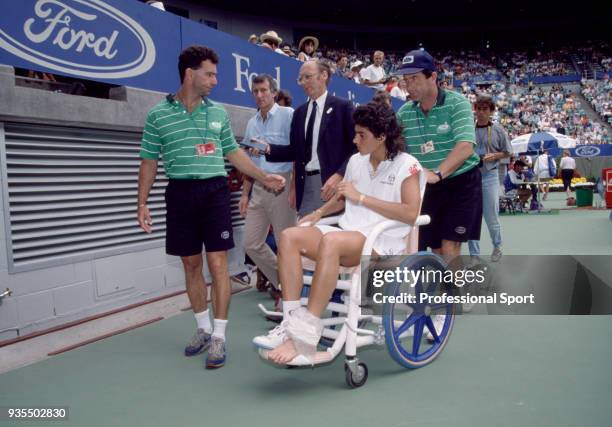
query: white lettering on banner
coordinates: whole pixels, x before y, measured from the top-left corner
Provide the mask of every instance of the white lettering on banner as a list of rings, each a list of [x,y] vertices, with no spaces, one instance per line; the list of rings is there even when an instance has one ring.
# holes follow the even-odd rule
[[[247,87],[248,85],[249,93],[252,89],[252,79],[259,73],[249,73],[250,58],[240,55],[236,53],[232,53],[232,55],[235,59],[236,81],[235,91],[246,92],[243,86],[243,78],[246,79]],[[275,67],[276,75],[276,79],[277,85],[280,90],[281,86],[281,69],[280,65]],[[246,68],[242,69],[243,62],[246,63]]]
[[[577,156],[582,157],[594,157],[599,155],[601,151],[598,147],[590,146],[584,146],[576,148],[575,152]]]
[[[105,37],[101,37],[96,40],[96,35],[82,30],[76,31],[70,28],[71,16],[64,16],[68,12],[81,19],[88,21],[92,21],[96,19],[96,15],[83,13],[56,0],[39,0],[35,7],[35,13],[40,18],[48,18],[52,12],[52,8],[42,9],[48,2],[62,7],[55,16],[44,21],[49,26],[37,35],[32,31],[32,27],[36,22],[35,18],[28,19],[24,24],[24,31],[27,37],[32,41],[36,43],[43,43],[50,37],[58,24],[66,26],[58,30],[57,34],[52,43],[56,45],[67,51],[81,39],[75,51],[82,52],[85,46],[93,49],[95,54],[100,57],[104,56],[108,59],[112,59],[116,55],[117,49],[111,52],[112,46],[119,32],[115,30],[109,38]],[[64,36],[69,32],[69,38],[66,42]],[[104,45],[103,50],[100,46]]]
[[[23,22],[23,33],[29,41],[43,47],[34,48],[9,35],[5,29],[0,29],[0,47],[30,62],[54,70],[84,77],[117,79],[138,76],[150,70],[155,63],[156,49],[152,39],[140,24],[121,11],[107,4],[101,0],[37,0],[34,7],[34,15]],[[83,54],[86,48],[92,51],[95,56],[107,60],[115,59],[119,51],[114,45],[119,37],[134,37],[139,47],[125,59],[121,58],[121,63],[111,63],[99,65],[76,62],[74,54]],[[92,32],[82,28],[84,22],[95,23],[102,14],[119,24],[116,29],[103,22],[107,35],[99,36]],[[49,45],[55,45],[65,51],[71,51],[73,55],[69,57],[51,56],[45,49]],[[81,7],[87,7],[98,13],[90,13],[83,11]],[[71,2],[79,4],[79,9],[70,5]],[[98,23],[98,28],[104,27]]]
[[[280,66],[276,66],[278,67],[275,67],[276,73],[276,78],[277,86],[280,90],[281,87],[281,83],[280,74],[281,69]]]
[[[248,68],[250,64],[250,58],[242,56],[232,52],[232,56],[236,59],[236,85],[234,89],[241,92],[247,92],[242,86],[242,76],[246,77],[247,85],[251,91],[251,82],[252,78],[257,74],[253,73],[249,75]],[[243,70],[241,69],[241,65],[242,61],[246,62],[247,69]]]

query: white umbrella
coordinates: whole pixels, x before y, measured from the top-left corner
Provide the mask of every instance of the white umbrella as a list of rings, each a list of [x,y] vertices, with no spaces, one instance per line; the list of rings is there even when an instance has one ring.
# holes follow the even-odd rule
[[[518,154],[540,154],[545,150],[557,148],[566,149],[575,148],[576,144],[576,140],[565,135],[554,132],[538,132],[536,133],[531,133],[519,136],[511,141],[513,153]]]
[[[539,155],[543,153],[546,150],[558,148],[565,149],[575,148],[576,144],[576,140],[565,135],[554,132],[539,132],[535,133],[531,133],[519,136],[511,141],[513,153],[518,154],[537,154],[538,156],[535,161],[537,164]],[[539,191],[536,198],[538,205],[538,212],[541,212],[541,205],[539,199]],[[538,173],[537,178],[537,187],[540,188],[540,176]]]

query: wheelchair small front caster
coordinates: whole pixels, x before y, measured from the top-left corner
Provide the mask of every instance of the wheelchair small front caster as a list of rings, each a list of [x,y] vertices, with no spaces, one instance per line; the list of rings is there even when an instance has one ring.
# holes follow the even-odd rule
[[[368,376],[368,371],[367,367],[365,363],[357,363],[356,361],[351,364],[354,366],[349,366],[350,361],[344,364],[345,372],[345,377],[347,385],[352,388],[357,388],[363,386],[367,380]]]

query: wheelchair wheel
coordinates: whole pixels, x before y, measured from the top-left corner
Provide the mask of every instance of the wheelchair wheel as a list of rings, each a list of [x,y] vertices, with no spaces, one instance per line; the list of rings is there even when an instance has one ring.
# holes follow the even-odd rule
[[[368,371],[366,363],[359,363],[357,366],[357,372],[353,373],[345,363],[344,370],[345,368],[345,377],[347,385],[352,388],[357,388],[363,386],[367,380],[368,376]]]
[[[406,368],[415,369],[429,364],[441,353],[448,341],[454,322],[455,304],[434,304],[420,303],[418,298],[414,303],[385,303],[383,307],[383,323],[385,334],[385,342],[390,355],[395,361]],[[420,278],[412,289],[409,284],[399,282],[386,284],[385,296],[398,296],[405,293],[436,295],[444,293],[448,295],[455,295],[454,284],[445,284],[441,279],[446,269],[446,264],[439,256],[426,252],[420,252],[406,257],[400,264],[401,271],[405,266],[408,270],[419,271],[442,271],[436,278],[429,277],[429,281],[425,282]],[[424,339],[425,335],[429,335],[430,339]],[[441,325],[435,326],[439,319]]]

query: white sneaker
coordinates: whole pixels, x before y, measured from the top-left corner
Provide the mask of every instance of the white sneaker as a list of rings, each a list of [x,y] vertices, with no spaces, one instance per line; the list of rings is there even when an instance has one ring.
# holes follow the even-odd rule
[[[287,335],[285,326],[287,321],[283,321],[283,322],[271,330],[267,335],[263,335],[255,337],[252,342],[256,346],[264,349],[273,350],[287,340]]]
[[[435,329],[438,336],[439,336],[442,331],[445,321],[446,315],[433,315],[432,318],[434,326]],[[424,330],[426,339],[433,342],[434,340],[433,334],[432,334],[427,326],[426,325]]]

